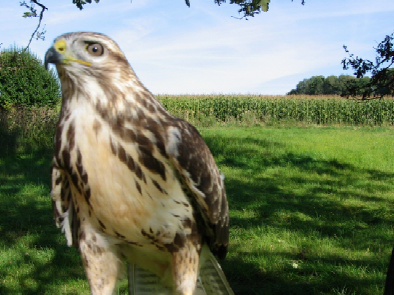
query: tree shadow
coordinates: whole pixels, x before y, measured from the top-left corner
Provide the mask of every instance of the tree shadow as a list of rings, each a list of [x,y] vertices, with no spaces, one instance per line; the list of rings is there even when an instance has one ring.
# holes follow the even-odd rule
[[[14,156],[16,152],[17,146],[18,131],[10,131],[8,120],[8,116],[6,112],[0,109],[0,156],[3,158],[10,156]]]
[[[294,268],[290,265],[281,272],[269,271],[263,270],[257,263],[247,262],[240,257],[249,257],[249,260],[259,259],[261,255],[271,256],[273,252],[261,251],[258,253],[239,251],[236,247],[231,250],[237,252],[237,256],[229,257],[222,264],[223,268],[235,294],[251,295],[270,294],[292,294],[296,295],[303,294],[308,294],[312,295],[319,294],[333,294],[333,290],[338,290],[337,294],[353,294],[354,290],[353,286],[357,286],[357,290],[356,294],[370,295],[369,291],[361,291],[368,288],[372,285],[377,283],[375,280],[352,276],[348,276],[339,270],[344,267],[349,263],[336,256],[329,256],[323,259],[319,258],[319,262],[330,267],[330,276],[329,281],[321,282],[318,278],[321,274],[321,269],[311,266],[299,268]],[[286,260],[294,260],[295,256],[285,252],[280,252],[276,251],[274,254]],[[370,265],[370,261],[366,260],[352,260],[354,267],[365,267],[365,265]],[[346,280],[346,284],[335,286],[335,282]],[[291,277],[287,278],[282,274],[291,272]],[[346,293],[339,293],[342,290],[346,290]],[[236,269],[233,268],[236,264]]]

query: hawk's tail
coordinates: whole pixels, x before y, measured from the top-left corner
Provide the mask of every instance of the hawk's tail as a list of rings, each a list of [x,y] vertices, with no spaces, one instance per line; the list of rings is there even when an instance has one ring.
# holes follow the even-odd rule
[[[218,262],[214,256],[210,251],[206,251],[208,252],[205,258],[205,260],[200,269],[199,280],[201,280],[203,289],[204,289],[205,293],[201,293],[201,294],[214,295],[234,295],[234,294]],[[195,292],[194,295],[200,294],[200,293]]]
[[[219,264],[213,255],[210,251],[207,254],[201,267],[196,289],[193,295],[234,295],[234,294]],[[161,282],[160,278],[154,274],[135,265],[135,264],[128,265],[129,295],[172,295],[174,294],[171,288],[164,286]]]

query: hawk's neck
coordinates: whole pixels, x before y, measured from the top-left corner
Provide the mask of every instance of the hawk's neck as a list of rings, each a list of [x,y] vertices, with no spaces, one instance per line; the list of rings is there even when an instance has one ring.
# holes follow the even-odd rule
[[[169,119],[173,117],[165,110],[163,106],[154,96],[139,80],[132,72],[127,79],[118,75],[112,75],[112,79],[105,78],[102,76],[86,76],[77,78],[70,75],[66,76],[61,76],[63,98],[61,111],[64,116],[78,110],[87,110],[95,112],[95,114],[84,114],[87,115],[98,115],[105,121],[112,125],[118,125],[120,121],[126,121],[140,125],[142,121],[146,121],[147,118],[156,118],[157,122]]]

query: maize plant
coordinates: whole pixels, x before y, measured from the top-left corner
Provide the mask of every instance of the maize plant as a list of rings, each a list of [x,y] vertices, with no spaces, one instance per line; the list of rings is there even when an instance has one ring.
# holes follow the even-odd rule
[[[262,122],[283,122],[287,121],[321,125],[343,124],[346,125],[367,125],[371,126],[394,125],[394,99],[390,98],[378,100],[361,101],[344,99],[337,96],[281,96],[245,95],[178,95],[174,96],[168,95],[159,95],[158,98],[169,111],[176,116],[180,116],[186,119],[198,119],[210,117],[219,122],[224,122],[230,118],[234,118],[239,121],[242,121],[244,116],[251,115]]]

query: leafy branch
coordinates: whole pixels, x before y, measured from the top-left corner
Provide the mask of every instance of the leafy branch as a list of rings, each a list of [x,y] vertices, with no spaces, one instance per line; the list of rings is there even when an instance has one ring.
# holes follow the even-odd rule
[[[362,100],[381,98],[386,95],[394,95],[394,69],[392,67],[394,63],[394,48],[393,44],[394,36],[394,32],[390,35],[387,35],[384,39],[375,49],[377,55],[374,62],[354,55],[349,52],[348,48],[344,45],[344,49],[349,55],[349,57],[342,60],[343,69],[347,71],[350,67],[354,70],[354,74],[357,78],[361,78],[370,73],[371,77],[370,81],[361,87],[353,82],[355,81],[350,81],[347,85],[347,91],[342,96],[349,98],[350,97],[362,96]]]
[[[87,3],[91,4],[92,2],[92,0],[85,0],[87,1],[81,0],[73,0],[72,2],[81,10],[83,9],[83,5],[87,4]],[[97,3],[99,3],[99,0],[93,0]]]
[[[47,7],[40,3],[35,0],[30,0],[30,5],[25,2],[27,1],[24,1],[20,2],[20,6],[23,6],[29,9],[29,11],[25,12],[23,15],[24,18],[39,17],[39,21],[37,26],[33,33],[32,34],[27,46],[24,49],[25,52],[29,47],[34,37],[35,37],[37,41],[39,39],[44,40],[46,31],[45,30],[45,25],[44,27],[40,32],[38,31],[41,25],[42,19],[43,19],[44,11],[49,9]],[[37,9],[35,9],[35,5],[36,5],[40,6],[41,10],[39,14],[37,13]]]

